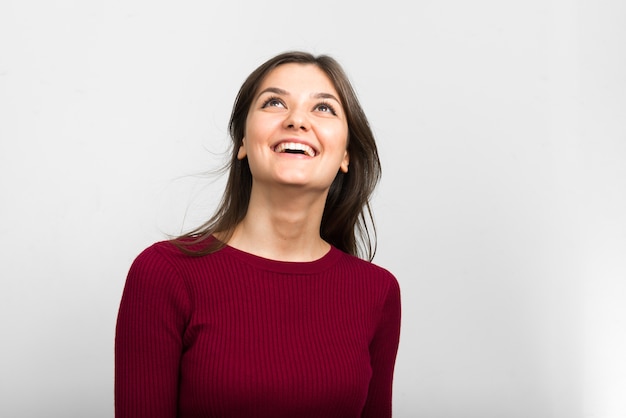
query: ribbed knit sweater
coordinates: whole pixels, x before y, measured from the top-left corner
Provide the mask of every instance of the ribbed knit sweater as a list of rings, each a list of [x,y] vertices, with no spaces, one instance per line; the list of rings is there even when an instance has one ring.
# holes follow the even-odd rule
[[[321,259],[311,262],[284,262],[265,259],[228,246],[214,253],[201,257],[185,255],[170,242],[160,242],[146,249],[136,258],[129,271],[118,314],[115,347],[115,413],[117,418],[194,418],[198,417],[233,418],[271,417],[308,418],[391,417],[392,380],[400,329],[400,296],[398,283],[392,274],[380,267],[344,253],[334,247]]]

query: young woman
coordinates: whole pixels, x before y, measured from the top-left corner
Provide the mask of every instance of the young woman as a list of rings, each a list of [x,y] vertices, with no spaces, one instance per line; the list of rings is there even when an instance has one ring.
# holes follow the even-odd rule
[[[345,73],[333,58],[289,51],[268,60],[247,77],[236,98],[229,125],[233,146],[228,182],[220,207],[206,224],[178,239],[153,244],[138,256],[129,271],[118,314],[115,354],[115,417],[185,418],[190,417],[237,417],[306,418],[391,417],[392,381],[400,329],[400,295],[397,280],[388,271],[371,263],[375,247],[367,225],[371,218],[369,198],[380,176],[380,162],[371,129]]]

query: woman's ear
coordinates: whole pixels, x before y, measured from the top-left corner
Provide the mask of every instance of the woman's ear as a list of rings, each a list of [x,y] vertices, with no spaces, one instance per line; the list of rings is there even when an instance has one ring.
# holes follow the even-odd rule
[[[340,166],[340,170],[344,173],[346,173],[348,172],[349,160],[349,154],[347,150],[346,149],[345,154]]]
[[[244,139],[243,137],[241,146],[239,148],[237,155],[237,159],[239,160],[243,160],[247,155],[247,153],[245,147],[245,143],[244,145],[245,137]]]

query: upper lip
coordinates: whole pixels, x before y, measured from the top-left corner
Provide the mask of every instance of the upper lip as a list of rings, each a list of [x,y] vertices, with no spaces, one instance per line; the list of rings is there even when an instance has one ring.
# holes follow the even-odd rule
[[[271,145],[271,149],[274,150],[281,144],[286,143],[296,143],[305,145],[309,147],[314,151],[315,155],[319,155],[319,150],[313,145],[309,142],[301,139],[295,138],[287,138],[276,142]]]

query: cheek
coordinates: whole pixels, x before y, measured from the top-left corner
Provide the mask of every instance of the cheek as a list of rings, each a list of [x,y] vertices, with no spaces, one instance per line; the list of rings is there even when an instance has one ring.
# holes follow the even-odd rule
[[[259,115],[255,116],[249,116],[246,122],[245,133],[245,137],[252,143],[257,143],[268,140],[271,136],[271,134],[276,128],[279,123],[276,118],[267,117],[263,117],[263,115]]]
[[[348,134],[348,130],[346,125],[340,124],[323,126],[320,132],[323,136],[328,147],[347,149]]]
[[[347,152],[348,146],[348,139],[347,134],[344,134],[335,141],[334,149],[337,154],[339,159],[342,160],[344,159]]]

